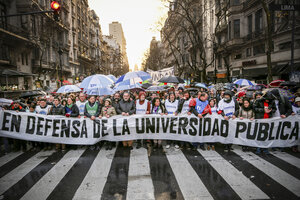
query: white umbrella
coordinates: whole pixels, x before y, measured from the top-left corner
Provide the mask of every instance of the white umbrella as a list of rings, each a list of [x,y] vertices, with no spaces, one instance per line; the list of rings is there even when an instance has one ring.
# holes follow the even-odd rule
[[[69,93],[76,92],[80,92],[81,90],[78,86],[74,85],[67,85],[60,87],[57,91],[56,93]]]
[[[115,82],[108,77],[104,75],[100,74],[96,74],[88,77],[83,80],[80,85],[80,88],[84,88],[86,90],[101,88],[104,88],[109,87]]]
[[[14,101],[10,99],[0,98],[0,106],[7,106],[12,105],[10,104]]]

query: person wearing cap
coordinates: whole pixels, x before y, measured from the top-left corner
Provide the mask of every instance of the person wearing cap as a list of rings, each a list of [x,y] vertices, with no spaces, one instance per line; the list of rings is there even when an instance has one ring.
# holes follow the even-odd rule
[[[294,105],[292,107],[293,111],[293,115],[300,115],[300,97],[296,97],[295,100]]]
[[[101,110],[101,114],[100,114],[99,118],[105,117],[107,118],[117,115],[115,108],[112,105],[112,100],[108,98],[107,97],[104,101],[104,105]],[[110,150],[115,146],[115,142],[107,141],[105,142],[106,150]]]
[[[149,102],[146,98],[146,93],[142,91],[141,91],[138,96],[138,98],[135,103],[136,105],[136,114],[142,114],[140,115],[150,114],[150,107],[151,109],[150,100]],[[137,140],[137,144],[136,148],[139,149],[142,145],[142,140]]]
[[[233,98],[233,95],[231,91],[228,90],[224,92],[224,98],[221,100],[220,101],[218,105],[218,114],[221,114],[224,118],[225,120],[229,120],[230,118],[235,119],[238,115],[239,109],[239,105],[235,98]],[[233,145],[229,144],[225,144],[225,146],[224,151],[228,151],[233,150],[231,146]]]
[[[84,116],[84,112],[86,103],[87,103],[86,96],[85,94],[81,92],[79,95],[79,99],[80,100],[76,101],[77,108],[78,106],[80,116]]]

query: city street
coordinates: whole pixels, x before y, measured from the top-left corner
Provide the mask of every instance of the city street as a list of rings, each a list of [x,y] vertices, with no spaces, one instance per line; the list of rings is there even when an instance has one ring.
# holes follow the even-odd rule
[[[15,152],[0,156],[0,199],[28,199],[32,200],[51,199],[130,199],[156,199],[160,200],[175,199],[197,200],[208,199],[300,199],[300,154],[290,152],[272,151],[270,155],[256,155],[252,152],[243,152],[239,146],[234,146],[233,152],[224,152],[222,146],[218,145],[216,151],[190,150],[181,150],[173,148],[154,151],[148,151],[144,148],[130,150],[123,147],[118,147],[108,151],[103,148],[99,150],[93,150],[81,148],[64,152],[66,153],[52,151],[26,152]]]

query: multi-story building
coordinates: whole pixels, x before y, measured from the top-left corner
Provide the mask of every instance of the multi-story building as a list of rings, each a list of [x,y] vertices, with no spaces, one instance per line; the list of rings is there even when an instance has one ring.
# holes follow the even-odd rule
[[[261,83],[267,83],[267,60],[266,51],[268,51],[266,40],[267,25],[266,13],[260,0],[233,0],[229,2],[222,0],[216,2],[216,11],[217,19],[221,22],[215,34],[217,39],[215,46],[216,68],[217,74],[222,74],[226,81],[238,78],[246,78]],[[272,72],[273,79],[288,79],[291,69],[290,65],[291,59],[291,48],[292,12],[286,12],[269,10],[271,21],[272,36],[273,47],[271,50]],[[300,32],[299,12],[295,12],[295,39],[294,46],[295,50],[294,65],[295,69],[299,71],[300,65],[300,43],[299,30]],[[274,0],[265,0],[267,5],[276,4],[287,3],[286,1]],[[209,74],[213,77],[215,69],[211,66]],[[293,4],[293,1],[288,2]],[[299,4],[300,2],[294,1]],[[227,17],[221,17],[225,15]]]
[[[123,71],[128,72],[129,70],[129,66],[127,54],[126,45],[126,41],[123,30],[121,23],[117,22],[113,22],[109,24],[109,34],[113,36],[113,37],[117,42],[120,46],[121,53],[123,58]]]

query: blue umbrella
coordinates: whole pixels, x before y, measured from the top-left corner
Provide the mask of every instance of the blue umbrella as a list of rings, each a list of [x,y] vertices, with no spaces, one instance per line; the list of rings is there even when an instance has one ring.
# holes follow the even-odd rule
[[[134,79],[134,82],[137,83],[142,82],[146,80],[151,78],[150,74],[147,73],[142,71],[137,71],[135,72],[129,72],[124,75],[121,76],[116,82],[116,84],[123,81],[130,79]]]
[[[87,78],[84,79],[80,85],[80,88],[84,88],[86,90],[101,88],[102,88],[110,87],[114,82],[108,77],[104,75],[98,74],[87,77]]]
[[[126,80],[119,83],[115,86],[114,91],[117,92],[115,91],[128,90],[137,88],[141,88],[141,84],[139,82],[135,82],[134,79],[128,79],[130,80]]]
[[[208,89],[205,84],[201,83],[198,83],[194,86],[196,87],[205,88],[203,89]]]
[[[239,79],[235,81],[234,80],[234,84],[241,85],[241,86],[245,86],[254,85],[252,82],[246,79]]]
[[[106,88],[101,88],[86,90],[83,92],[89,95],[94,95],[99,96],[106,95],[110,95],[114,94],[114,93],[113,89],[112,89],[108,87]]]
[[[55,92],[58,93],[69,93],[76,92],[80,92],[81,90],[78,86],[74,85],[66,85],[61,87]]]
[[[115,82],[117,81],[117,78],[113,75],[109,74],[111,75],[107,75],[109,78]]]

